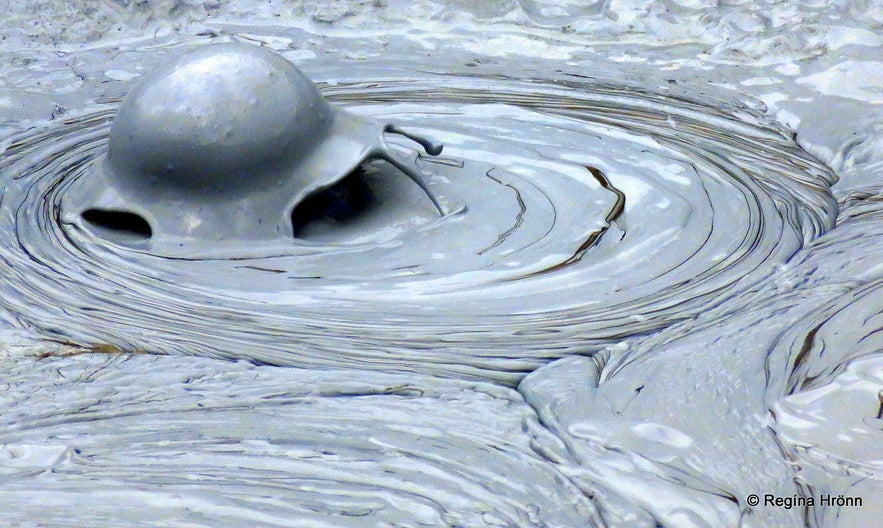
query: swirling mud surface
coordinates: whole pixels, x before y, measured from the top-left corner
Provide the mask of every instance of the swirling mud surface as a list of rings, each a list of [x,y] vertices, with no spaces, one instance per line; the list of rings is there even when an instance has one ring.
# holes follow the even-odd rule
[[[399,155],[411,158],[446,214],[439,218],[420,189],[390,166],[374,164],[359,175],[376,196],[370,207],[343,221],[324,220],[302,227],[289,243],[127,241],[104,237],[64,207],[64,196],[104,152],[121,92],[93,94],[69,117],[61,106],[50,121],[6,127],[0,148],[0,526],[158,526],[864,526],[880,512],[883,370],[881,363],[881,189],[872,176],[878,152],[859,140],[833,154],[797,143],[797,134],[754,104],[628,78],[616,82],[580,74],[579,68],[510,70],[377,59],[346,63],[325,62],[311,71],[328,102],[363,116],[385,120],[445,143],[441,157],[422,156],[407,139],[387,137]],[[570,15],[532,1],[525,12],[545,26]],[[751,504],[751,493],[792,499],[793,507]],[[821,506],[822,496],[862,497],[862,506]],[[280,29],[264,29],[263,43],[278,43]],[[215,40],[219,32],[202,30],[194,39]],[[139,58],[107,59],[132,68]],[[152,47],[123,52],[139,57]],[[261,41],[250,33],[232,39]]]
[[[42,331],[48,337],[76,345],[244,359],[277,365],[308,367],[380,367],[514,382],[549,359],[590,352],[624,337],[650,332],[693,315],[728,292],[736,282],[753,282],[831,226],[837,206],[827,190],[834,176],[777,130],[751,125],[720,109],[650,93],[579,83],[555,85],[498,80],[445,78],[436,84],[420,80],[372,81],[326,89],[328,99],[370,116],[395,120],[447,143],[444,157],[418,160],[430,188],[452,214],[412,229],[374,233],[343,243],[303,243],[209,247],[204,257],[163,256],[162,248],[134,250],[104,242],[79,228],[77,218],[67,219],[59,203],[71,181],[86,176],[95,157],[104,151],[113,109],[80,117],[39,133],[30,132],[12,140],[1,168],[8,181],[2,204],[2,228],[18,241],[3,248],[0,258],[15,272],[1,279],[18,322]]]

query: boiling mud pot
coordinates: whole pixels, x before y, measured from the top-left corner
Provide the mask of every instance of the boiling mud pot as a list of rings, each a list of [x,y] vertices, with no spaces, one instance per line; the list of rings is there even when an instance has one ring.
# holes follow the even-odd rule
[[[12,273],[0,279],[15,324],[32,327],[48,338],[79,345],[245,359],[276,365],[376,368],[448,374],[513,383],[551,358],[592,352],[623,337],[649,332],[693,315],[730,292],[735,283],[754,281],[832,225],[836,207],[827,190],[833,175],[776,130],[750,125],[723,110],[617,87],[448,78],[369,82],[325,88],[328,99],[362,115],[387,118],[446,143],[444,156],[415,161],[447,214],[438,219],[419,190],[406,193],[404,200],[392,195],[406,178],[380,166],[362,172],[358,185],[371,188],[372,203],[338,219],[295,212],[297,238],[286,244],[235,243],[207,247],[190,241],[162,245],[136,227],[66,214],[59,204],[68,185],[84,174],[105,146],[114,106],[40,132],[30,131],[10,141],[3,164],[2,230],[17,242],[5,245],[0,256]],[[108,241],[93,232],[109,227],[120,231]]]
[[[106,109],[10,138],[0,168],[4,190],[0,207],[3,309],[7,322],[75,350],[146,352],[134,355],[84,355],[10,367],[23,387],[39,378],[47,389],[22,399],[9,395],[4,471],[16,487],[2,490],[13,519],[67,520],[87,478],[91,505],[72,516],[86,526],[114,516],[145,525],[188,522],[197,525],[285,524],[297,519],[332,526],[404,525],[495,526],[649,526],[800,525],[806,510],[752,509],[744,501],[749,492],[803,493],[767,428],[756,423],[784,383],[763,386],[769,330],[751,352],[722,365],[712,338],[703,338],[679,358],[665,348],[732,307],[737,292],[776,296],[763,280],[833,226],[838,207],[828,190],[835,177],[784,133],[745,108],[710,104],[581,79],[527,82],[495,78],[420,75],[377,79],[349,69],[346,77],[369,80],[320,86],[329,100],[361,115],[387,119],[446,143],[443,156],[414,160],[445,214],[439,217],[421,190],[383,163],[363,168],[341,185],[295,211],[291,243],[202,245],[189,240],[163,244],[136,223],[68,215],[61,205],[66,190],[104,150],[117,100],[101,101]],[[741,303],[749,329],[761,317]],[[391,138],[404,155],[415,155],[408,141]],[[695,372],[705,361],[710,369],[704,385]],[[354,194],[345,211],[327,209]],[[51,393],[77,395],[67,402],[55,401]],[[756,311],[772,321],[778,308]]]

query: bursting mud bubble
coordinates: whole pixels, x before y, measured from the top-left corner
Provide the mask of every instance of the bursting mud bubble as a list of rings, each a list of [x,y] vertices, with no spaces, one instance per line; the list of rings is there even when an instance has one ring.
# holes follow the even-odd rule
[[[4,124],[0,165],[0,406],[0,524],[265,526],[871,526],[880,514],[881,378],[879,264],[880,120],[873,76],[830,95],[848,64],[881,64],[873,34],[874,13],[829,6],[845,21],[834,23],[815,7],[773,9],[773,15],[817,30],[789,32],[745,7],[710,8],[678,1],[675,18],[641,2],[593,8],[530,2],[482,8],[455,3],[423,5],[426,14],[381,2],[310,5],[186,4],[174,8],[98,5],[97,28],[118,24],[120,41],[102,29],[85,47],[59,26],[41,28],[49,44],[14,36],[1,52],[15,59],[3,73],[1,102],[12,118]],[[295,206],[284,238],[213,240],[167,236],[130,218],[82,214],[64,201],[88,179],[107,148],[112,122],[134,79],[188,50],[210,48],[221,41],[269,47],[308,72],[330,104],[368,122],[396,122],[384,135],[399,165],[375,160]],[[424,155],[401,131],[444,143],[441,155]],[[821,119],[819,108],[840,112],[841,122]],[[821,49],[840,50],[848,59],[830,59]],[[725,34],[739,45],[713,43]]]

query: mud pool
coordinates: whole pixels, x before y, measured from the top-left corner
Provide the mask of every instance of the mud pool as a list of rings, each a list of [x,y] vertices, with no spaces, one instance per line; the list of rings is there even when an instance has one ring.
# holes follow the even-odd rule
[[[883,515],[883,403],[881,214],[883,210],[882,7],[876,2],[459,2],[79,1],[66,6],[15,1],[0,32],[0,268],[0,526],[158,526],[873,526]],[[99,237],[63,206],[66,194],[104,152],[115,111],[138,77],[186,50],[224,41],[268,46],[310,75],[328,101],[358,115],[387,120],[445,143],[441,157],[422,156],[403,138],[389,140],[418,167],[445,214],[440,219],[418,187],[379,166],[363,175],[380,204],[355,222],[305,224],[291,243],[233,243],[212,247],[164,243],[121,244]],[[860,499],[861,505],[836,506],[839,497]]]

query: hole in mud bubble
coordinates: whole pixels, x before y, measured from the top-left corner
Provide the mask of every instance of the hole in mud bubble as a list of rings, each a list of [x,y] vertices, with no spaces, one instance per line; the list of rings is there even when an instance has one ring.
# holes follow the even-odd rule
[[[90,209],[82,213],[82,218],[103,235],[107,237],[125,241],[145,240],[151,238],[152,230],[148,222],[137,214],[121,211],[111,211],[96,209]]]
[[[438,217],[435,208],[420,188],[405,175],[385,161],[372,161],[361,166],[335,185],[312,194],[295,207],[291,215],[294,237],[302,240],[329,243],[358,243],[386,241]]]
[[[316,223],[333,223],[344,224],[357,222],[368,213],[369,209],[377,205],[377,200],[365,181],[363,169],[359,168],[340,182],[326,189],[319,191],[308,197],[293,210],[292,221],[295,237],[302,238],[309,238],[308,233],[312,230],[317,229]]]

